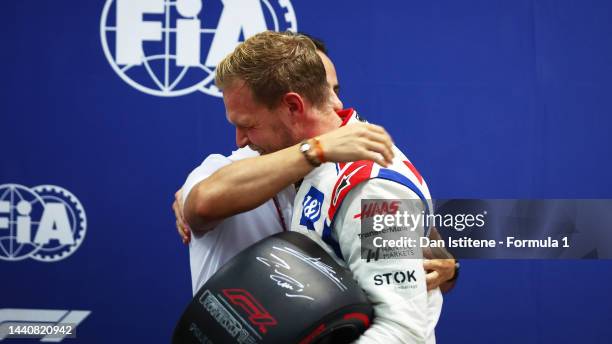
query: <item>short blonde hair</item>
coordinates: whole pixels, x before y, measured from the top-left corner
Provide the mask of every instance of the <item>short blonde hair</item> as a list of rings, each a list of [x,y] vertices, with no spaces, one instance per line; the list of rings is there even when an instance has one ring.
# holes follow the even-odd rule
[[[315,44],[306,36],[290,32],[282,32],[266,31],[251,37],[236,47],[234,51],[222,60],[217,67],[215,83],[222,90],[237,80],[242,80],[249,86],[254,95],[255,100],[271,108],[277,106],[283,95],[289,92],[296,92],[310,101],[314,106],[319,107],[325,103],[329,97],[329,87],[327,83],[324,66],[316,51]]]

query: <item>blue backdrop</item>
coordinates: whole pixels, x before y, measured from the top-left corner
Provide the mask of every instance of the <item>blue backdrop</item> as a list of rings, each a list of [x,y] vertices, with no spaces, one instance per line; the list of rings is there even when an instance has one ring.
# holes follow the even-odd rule
[[[175,323],[191,295],[187,250],[176,234],[171,206],[174,191],[182,184],[187,174],[211,152],[229,153],[234,146],[234,130],[225,120],[222,99],[197,90],[177,97],[159,97],[142,91],[122,80],[103,51],[104,39],[114,55],[114,19],[102,18],[106,5],[110,16],[116,16],[113,1],[19,1],[2,1],[2,83],[0,95],[0,184],[17,184],[30,188],[43,184],[57,185],[76,195],[87,215],[86,236],[68,258],[43,263],[32,257],[10,261],[11,252],[1,252],[0,309],[54,309],[91,311],[78,327],[78,341],[87,343],[130,342],[168,342]],[[325,39],[338,72],[344,105],[354,107],[370,121],[384,125],[427,180],[435,198],[612,198],[612,140],[609,133],[612,126],[612,2],[605,0],[577,0],[353,1],[291,0],[298,29]],[[612,284],[611,261],[471,261],[465,261],[458,285],[447,297],[437,332],[439,343],[609,343],[612,333],[609,323],[612,300],[607,291]],[[263,1],[267,25],[277,20],[281,29],[291,24],[285,2]],[[220,1],[203,1],[201,27],[216,28],[222,6]],[[13,222],[0,231],[4,246],[11,240]],[[200,44],[205,53],[212,37],[206,36]],[[162,21],[153,14],[144,14],[144,21]],[[101,21],[111,29],[101,31]],[[151,42],[143,44],[145,54]]]

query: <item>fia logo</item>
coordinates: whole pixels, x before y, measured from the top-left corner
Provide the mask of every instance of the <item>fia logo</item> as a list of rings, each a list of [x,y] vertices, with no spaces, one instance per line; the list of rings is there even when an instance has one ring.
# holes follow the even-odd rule
[[[281,31],[297,31],[297,23],[295,13],[290,0],[226,0],[201,2],[203,0],[107,0],[102,12],[100,27],[101,40],[104,54],[114,70],[126,83],[142,92],[157,96],[169,97],[185,95],[199,90],[207,94],[220,97],[221,93],[214,83],[216,65],[242,41],[260,32],[268,30]]]
[[[314,223],[316,223],[320,217],[321,213],[321,209],[324,197],[323,193],[318,190],[313,186],[311,186],[302,203],[303,210],[302,211],[302,215],[300,221],[300,225],[304,225],[310,230],[315,230]]]
[[[86,215],[81,203],[71,192],[58,186],[50,185],[42,185],[31,188],[16,184],[5,184],[0,186],[0,260],[16,261],[28,258],[45,262],[53,262],[61,260],[72,254],[81,244],[85,236],[87,224]]]

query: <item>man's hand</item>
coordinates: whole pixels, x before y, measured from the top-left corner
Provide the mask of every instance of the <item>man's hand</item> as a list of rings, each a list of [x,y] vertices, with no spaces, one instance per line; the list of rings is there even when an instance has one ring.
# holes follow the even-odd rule
[[[178,233],[182,240],[184,244],[189,244],[191,237],[191,231],[188,226],[184,218],[182,205],[183,201],[182,189],[178,189],[175,194],[175,199],[172,205],[176,219],[176,226]]]
[[[447,292],[453,288],[456,280],[452,280],[455,276],[456,269],[455,268],[456,262],[451,253],[444,248],[438,247],[433,248],[427,247],[423,249],[424,264],[423,262],[426,277],[427,289],[430,290],[440,287],[442,292]],[[433,240],[441,240],[442,238],[435,227],[429,231],[429,238]]]
[[[444,283],[450,280],[454,277],[455,271],[455,259],[425,259],[423,265],[424,268],[427,273],[426,276],[427,289],[431,290],[441,286]]]
[[[350,124],[320,136],[319,140],[323,149],[326,161],[337,162],[346,162],[362,160],[371,160],[385,167],[392,163],[393,155],[393,143],[390,136],[383,127],[376,125],[365,123]]]

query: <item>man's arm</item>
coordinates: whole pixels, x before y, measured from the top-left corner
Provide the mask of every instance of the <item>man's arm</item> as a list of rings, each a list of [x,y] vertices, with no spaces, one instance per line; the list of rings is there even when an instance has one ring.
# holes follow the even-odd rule
[[[284,188],[300,180],[314,168],[299,150],[299,144],[271,154],[239,161],[222,168],[196,185],[186,197],[183,211],[187,223],[194,232],[204,233],[212,228],[210,224],[236,214],[253,209],[270,199]],[[365,123],[359,123],[346,126],[320,136],[319,138],[326,161],[343,162],[362,160],[372,160],[384,166],[388,165],[393,158],[391,138],[382,127]]]
[[[359,185],[347,195],[337,216],[334,230],[337,235],[343,256],[354,276],[374,306],[374,317],[372,325],[357,341],[357,343],[424,343],[433,336],[433,331],[438,318],[442,300],[439,290],[430,291],[431,296],[427,293],[422,259],[417,258],[387,259],[381,251],[380,260],[361,260],[361,244],[359,236],[362,218],[356,215],[361,213],[361,199],[413,199],[401,212],[406,211],[410,214],[420,214],[423,208],[418,196],[400,184],[385,180],[373,179]],[[438,302],[438,307],[429,307]],[[429,298],[438,297],[437,301]]]

